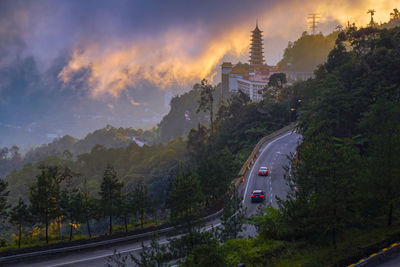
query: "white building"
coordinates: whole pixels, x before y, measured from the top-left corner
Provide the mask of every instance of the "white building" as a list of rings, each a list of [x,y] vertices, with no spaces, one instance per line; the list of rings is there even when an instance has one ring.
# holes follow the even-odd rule
[[[235,93],[240,91],[248,95],[251,101],[259,101],[263,99],[263,95],[262,91],[268,84],[269,78],[272,74],[282,72],[274,66],[269,67],[264,62],[262,37],[262,33],[259,29],[257,24],[256,28],[252,31],[250,49],[250,55],[249,64],[238,64],[234,66],[231,62],[224,62],[221,66],[221,71],[222,95],[228,95],[228,92]],[[288,82],[290,86],[293,82],[306,80],[313,77],[313,72],[287,72],[283,71],[286,75]]]

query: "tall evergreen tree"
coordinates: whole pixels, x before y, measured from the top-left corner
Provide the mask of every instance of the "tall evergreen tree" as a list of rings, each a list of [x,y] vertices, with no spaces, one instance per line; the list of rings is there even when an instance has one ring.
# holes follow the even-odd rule
[[[200,182],[202,188],[202,192],[207,196],[207,204],[211,201],[222,199],[226,192],[229,188],[230,183],[235,174],[234,158],[232,154],[229,149],[226,147],[220,151],[216,151],[208,150],[206,154],[203,157],[199,165],[198,164],[197,172],[199,176]]]
[[[59,201],[60,193],[59,185],[54,177],[54,173],[50,170],[42,169],[42,172],[37,177],[37,182],[30,187],[29,198],[31,204],[30,208],[31,212],[35,219],[35,221],[45,226],[45,230],[46,244],[49,240],[48,237],[48,233],[49,223],[57,217],[60,213]]]
[[[236,187],[232,185],[229,192],[225,198],[224,205],[223,213],[221,217],[221,224],[223,228],[220,233],[221,240],[226,241],[230,239],[234,239],[238,238],[240,233],[244,230],[244,224],[246,216],[246,210],[243,206],[242,202],[242,198],[240,198],[238,193]]]
[[[122,182],[118,181],[117,174],[114,168],[109,165],[106,169],[104,173],[103,180],[101,185],[101,189],[99,193],[101,197],[101,204],[103,211],[104,216],[109,216],[109,234],[112,235],[112,220],[113,216],[118,216],[118,205],[120,205],[122,195],[121,190],[123,186]]]
[[[400,191],[400,167],[397,158],[400,153],[400,104],[385,98],[380,97],[376,103],[372,105],[371,109],[366,115],[361,124],[368,134],[369,144],[368,148],[369,156],[368,160],[367,173],[369,177],[368,181],[372,187],[373,199],[381,204],[387,216],[387,226],[392,225],[393,218],[393,214],[396,214],[396,204],[400,199],[398,192]]]
[[[139,213],[141,228],[143,228],[144,220],[145,213],[150,206],[150,200],[148,197],[148,190],[147,186],[144,182],[143,180],[136,185],[134,190],[133,193],[133,197],[134,201]]]
[[[7,214],[7,210],[9,206],[8,206],[7,202],[7,198],[9,194],[9,192],[7,189],[8,184],[4,180],[0,179],[0,222],[6,218]]]
[[[23,227],[30,224],[32,219],[28,207],[21,198],[19,198],[18,203],[11,209],[9,219],[10,223],[15,224],[17,225],[18,229],[18,248],[20,248],[21,244],[22,235]]]
[[[167,200],[167,206],[170,210],[170,214],[171,222],[176,225],[181,225],[188,234],[189,236],[189,247],[193,248],[195,244],[194,235],[195,237],[195,227],[201,215],[201,206],[203,199],[203,197],[199,180],[196,174],[185,168],[181,165],[180,170],[173,181],[171,182]]]
[[[208,82],[205,78],[201,82],[200,97],[199,106],[197,110],[197,113],[201,111],[205,112],[209,112],[210,122],[210,136],[213,136],[214,130],[214,106],[213,108],[214,100],[214,96],[213,94],[215,90],[215,88],[210,84]]]

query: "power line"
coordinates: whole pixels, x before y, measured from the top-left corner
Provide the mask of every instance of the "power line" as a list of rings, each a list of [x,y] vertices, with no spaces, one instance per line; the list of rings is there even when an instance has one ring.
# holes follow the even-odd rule
[[[316,13],[313,13],[309,14],[307,18],[308,20],[308,25],[309,23],[311,30],[312,28],[312,35],[315,35],[316,30],[317,26],[318,22],[319,24],[319,19],[321,18],[320,14]]]

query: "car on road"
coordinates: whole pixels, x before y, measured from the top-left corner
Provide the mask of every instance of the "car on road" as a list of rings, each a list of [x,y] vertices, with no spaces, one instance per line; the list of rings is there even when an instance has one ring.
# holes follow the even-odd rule
[[[265,195],[263,191],[261,190],[254,190],[252,193],[251,198],[251,202],[260,202],[264,201]]]
[[[266,167],[260,167],[258,173],[259,176],[268,176],[269,172],[268,168]]]

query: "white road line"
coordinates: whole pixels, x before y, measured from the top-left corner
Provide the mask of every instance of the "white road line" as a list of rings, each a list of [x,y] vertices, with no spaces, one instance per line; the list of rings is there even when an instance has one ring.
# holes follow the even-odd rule
[[[114,255],[114,253],[115,252],[104,255],[102,255],[94,257],[77,260],[72,261],[68,262],[61,263],[53,265],[47,265],[45,266],[52,267],[56,267],[61,266],[78,263],[81,262],[89,261],[103,258],[108,257]],[[142,249],[142,246],[134,248],[120,251],[116,251],[121,254],[130,252],[137,251]],[[208,231],[222,224],[220,223],[215,224],[217,225],[213,225],[205,229],[205,231]],[[167,240],[159,242],[159,244],[165,244],[170,242]]]
[[[244,203],[247,193],[249,183],[254,171],[256,164],[257,163],[259,158],[261,158],[262,155],[269,147],[271,145],[277,141],[287,136],[292,134],[291,130],[290,132],[286,133],[286,134],[279,137],[273,140],[267,144],[267,145],[260,154],[257,158],[253,165],[253,166],[250,172],[249,179],[247,179],[247,182],[244,194],[242,203]]]

